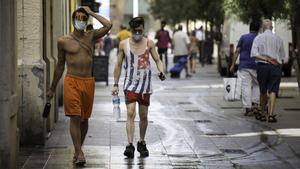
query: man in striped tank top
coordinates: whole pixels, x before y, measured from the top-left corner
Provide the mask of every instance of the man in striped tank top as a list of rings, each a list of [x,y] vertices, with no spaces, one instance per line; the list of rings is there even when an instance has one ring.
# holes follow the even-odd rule
[[[137,150],[143,158],[149,156],[149,152],[146,146],[145,137],[146,131],[148,124],[148,108],[150,104],[150,96],[152,93],[152,88],[151,79],[152,73],[150,65],[150,55],[154,60],[156,64],[159,73],[159,79],[164,80],[167,78],[163,72],[164,68],[162,63],[157,52],[156,51],[154,42],[150,40],[143,36],[144,30],[144,19],[141,17],[134,17],[129,23],[131,29],[132,35],[131,37],[127,39],[120,42],[117,62],[114,71],[114,86],[112,90],[112,94],[115,95],[119,93],[119,87],[118,83],[121,75],[123,61],[125,61],[125,78],[123,87],[125,95],[126,104],[127,108],[127,120],[126,127],[127,131],[128,143],[125,150],[124,155],[132,159],[134,156],[135,147],[133,146],[134,130],[135,126],[134,121],[136,114],[136,103],[138,103],[139,107],[140,125],[139,123],[140,131],[140,139],[137,144]]]

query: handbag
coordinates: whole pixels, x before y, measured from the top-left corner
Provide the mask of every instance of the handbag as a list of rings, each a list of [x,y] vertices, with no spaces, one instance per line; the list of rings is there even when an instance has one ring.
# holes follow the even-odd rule
[[[224,84],[224,99],[227,101],[234,101],[241,100],[241,79],[239,78],[223,78]]]

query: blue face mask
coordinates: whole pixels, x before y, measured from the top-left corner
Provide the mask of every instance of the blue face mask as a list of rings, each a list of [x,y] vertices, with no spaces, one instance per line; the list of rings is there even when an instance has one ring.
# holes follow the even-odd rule
[[[87,24],[86,21],[79,21],[75,19],[74,23],[74,27],[78,30],[80,31],[84,30]]]
[[[143,36],[142,34],[133,34],[132,36],[135,41],[138,42],[142,40]]]

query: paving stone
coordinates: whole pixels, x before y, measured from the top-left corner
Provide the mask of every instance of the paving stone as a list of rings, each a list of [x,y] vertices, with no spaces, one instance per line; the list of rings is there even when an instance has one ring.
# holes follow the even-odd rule
[[[279,112],[278,123],[273,124],[260,122],[251,117],[242,116],[241,101],[233,102],[226,102],[223,98],[223,89],[216,87],[223,84],[222,78],[218,76],[216,64],[202,69],[190,79],[168,79],[164,82],[160,82],[156,77],[153,81],[154,92],[151,98],[151,105],[149,111],[149,122],[146,140],[151,155],[147,158],[141,158],[136,150],[134,159],[128,159],[123,156],[123,152],[127,143],[126,126],[126,107],[124,103],[124,94],[120,91],[121,103],[121,121],[116,121],[113,116],[110,91],[112,87],[96,82],[95,101],[89,129],[83,150],[88,163],[82,168],[117,169],[205,169],[261,169],[278,168],[282,169],[299,168],[300,164],[299,154],[300,150],[300,130],[296,130],[300,127],[300,112],[287,110],[287,108],[296,108],[300,100],[300,93],[295,89],[281,88],[280,95],[285,96],[294,96],[290,99],[278,99],[276,111]],[[50,169],[65,169],[80,168],[73,165],[72,160],[74,152],[69,131],[69,119],[64,116],[62,107],[60,109],[59,119],[45,146],[21,147],[19,155],[18,168],[27,169],[43,168]],[[135,131],[134,147],[139,139],[139,120],[137,111]],[[112,71],[110,71],[109,83],[113,84]],[[295,81],[294,77],[290,79],[283,78],[283,81]],[[110,70],[113,70],[113,65],[110,65]],[[113,59],[110,63],[114,63]]]

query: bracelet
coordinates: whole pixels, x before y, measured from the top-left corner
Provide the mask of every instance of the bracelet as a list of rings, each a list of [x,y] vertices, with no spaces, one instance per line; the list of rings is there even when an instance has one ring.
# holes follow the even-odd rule
[[[115,87],[119,87],[119,85],[117,84],[112,85]]]

